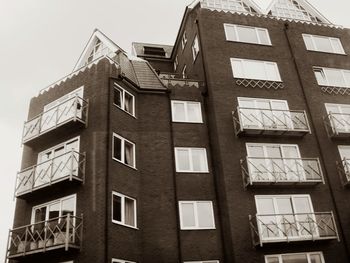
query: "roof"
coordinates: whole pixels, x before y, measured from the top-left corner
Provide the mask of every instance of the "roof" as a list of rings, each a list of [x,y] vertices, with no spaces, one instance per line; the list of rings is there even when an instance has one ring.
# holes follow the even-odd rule
[[[132,45],[132,51],[133,55],[140,57],[144,57],[165,58],[170,58],[172,53],[173,47],[172,45],[156,44],[146,43],[137,42],[133,42]],[[145,47],[160,48],[164,49],[165,53],[165,57],[162,56],[145,54],[144,51],[145,51]]]

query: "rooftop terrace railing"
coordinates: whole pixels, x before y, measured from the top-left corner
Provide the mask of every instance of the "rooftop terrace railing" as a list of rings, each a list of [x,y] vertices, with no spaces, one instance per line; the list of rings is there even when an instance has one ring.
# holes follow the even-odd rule
[[[346,158],[345,158],[340,162],[336,162],[337,168],[338,173],[342,183],[343,183],[344,186],[349,186],[350,184],[350,159]]]
[[[85,154],[77,152],[73,150],[46,161],[20,171],[17,175],[15,194],[17,198],[18,197],[23,195],[29,193],[60,182],[64,180],[75,181],[83,182],[85,177]]]
[[[187,86],[199,88],[200,84],[200,81],[191,79],[183,78],[181,75],[173,73],[160,73],[159,76],[164,85],[169,86],[177,86],[175,85],[183,86]]]

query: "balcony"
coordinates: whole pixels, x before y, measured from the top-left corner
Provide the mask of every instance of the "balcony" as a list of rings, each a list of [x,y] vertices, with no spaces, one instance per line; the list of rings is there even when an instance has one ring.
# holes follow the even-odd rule
[[[285,214],[274,214],[249,216],[251,230],[254,246],[258,245],[262,246],[268,243],[290,242],[303,241],[309,241],[324,240],[337,239],[339,242],[339,237],[334,217],[332,212],[320,212],[318,213],[307,213]]]
[[[350,114],[338,113],[330,113],[325,117],[324,118],[324,122],[329,136],[333,138],[349,138],[350,136]]]
[[[25,122],[24,127],[22,141],[25,144],[32,145],[39,142],[39,138],[43,140],[48,137],[49,133],[51,138],[54,137],[65,130],[77,126],[79,127],[87,125],[88,109],[88,101],[82,98],[75,96],[46,111],[43,112],[37,116]]]
[[[7,259],[17,259],[22,257],[44,252],[49,253],[49,251],[58,250],[68,251],[71,250],[80,250],[82,243],[83,218],[74,216],[67,214],[67,215],[25,226],[13,229],[9,231],[7,254]]]
[[[244,187],[253,186],[282,185],[280,186],[295,185],[313,185],[321,183],[324,183],[324,179],[319,159],[315,158],[269,158],[247,157],[240,161]]]
[[[162,73],[158,75],[163,84],[168,87],[177,86],[183,87],[185,86],[199,88],[200,86],[200,82],[201,81],[184,78],[181,75],[172,73]]]
[[[251,108],[237,107],[236,111],[232,112],[235,131],[236,135],[258,135],[279,136],[283,135],[290,136],[303,136],[311,132],[306,112],[304,111],[279,110],[263,109]]]
[[[47,187],[57,184],[61,187],[62,183],[60,182],[66,181],[70,183],[75,182],[80,183],[84,182],[85,174],[85,154],[80,153],[75,151],[71,151],[66,153],[49,160],[23,170],[17,174],[16,185],[15,193],[16,197],[23,197],[35,191],[39,191]]]
[[[344,186],[350,186],[350,159],[344,158],[341,162],[337,162],[336,164],[337,166],[337,170],[340,177],[340,179]]]

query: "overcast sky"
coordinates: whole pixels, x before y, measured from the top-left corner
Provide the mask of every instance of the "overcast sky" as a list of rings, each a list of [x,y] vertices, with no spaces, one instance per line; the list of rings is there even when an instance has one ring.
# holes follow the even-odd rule
[[[26,119],[29,101],[41,89],[71,72],[78,58],[94,29],[98,28],[125,50],[131,51],[131,42],[136,41],[154,43],[173,44],[186,6],[191,0],[75,0],[0,0],[0,134],[0,145],[2,149],[0,153],[1,176],[0,191],[0,262],[4,257],[8,231],[12,224],[14,207],[13,196],[16,172],[20,169],[21,147],[21,138],[23,123]],[[309,0],[322,13],[334,23],[350,28],[350,20],[349,16],[350,0]],[[270,0],[256,0],[257,2]]]

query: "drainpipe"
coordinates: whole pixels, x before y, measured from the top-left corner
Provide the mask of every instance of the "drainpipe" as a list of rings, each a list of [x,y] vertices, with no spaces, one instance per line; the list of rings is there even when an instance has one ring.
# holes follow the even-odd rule
[[[311,107],[308,100],[305,92],[305,88],[302,82],[301,73],[298,66],[296,59],[294,50],[291,44],[290,38],[288,33],[289,29],[289,24],[286,22],[284,25],[284,31],[288,44],[291,54],[294,66],[296,70],[298,78],[298,81],[302,89],[303,96],[306,103],[307,111],[310,113],[309,116],[312,124],[314,119],[311,113]],[[345,249],[349,262],[350,262],[350,254],[348,250],[347,241],[344,234],[342,224],[340,219],[340,215],[336,202],[333,189],[332,188],[331,184],[328,183],[330,193],[332,201],[333,201],[335,213],[338,219],[338,223],[340,226],[340,232],[344,243]],[[320,137],[318,129],[314,129],[314,132],[316,136],[317,145],[321,155],[320,158],[321,159],[323,164],[325,163],[324,159],[326,159],[321,148],[320,139]],[[330,179],[327,171],[325,168],[325,171],[324,176],[328,179],[325,181],[330,182]]]

